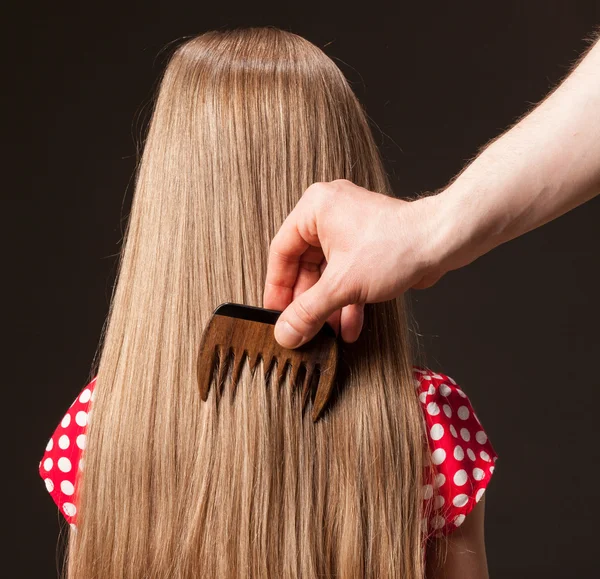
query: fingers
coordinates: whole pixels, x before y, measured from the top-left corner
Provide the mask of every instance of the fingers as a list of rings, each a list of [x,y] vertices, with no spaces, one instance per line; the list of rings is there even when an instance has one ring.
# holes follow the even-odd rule
[[[342,292],[338,290],[339,284],[333,283],[332,276],[326,273],[331,269],[330,265],[324,272],[321,278],[311,287],[298,296],[294,300],[281,314],[275,328],[275,339],[285,348],[297,348],[312,338],[317,333],[332,314],[345,305],[345,299]]]
[[[341,310],[336,310],[327,318],[326,322],[329,323],[334,330],[336,334],[336,336],[339,335],[340,327],[341,314]],[[327,261],[324,257],[319,267],[320,273],[316,280],[315,278],[314,284],[320,278],[324,271],[327,266]]]
[[[297,277],[293,289],[292,299],[294,299],[300,294],[312,287],[320,278],[326,262],[323,257],[322,252],[317,248],[310,248],[301,258],[299,262]],[[286,308],[292,300],[285,305]],[[318,253],[314,251],[316,249]]]
[[[311,211],[307,211],[307,205],[300,202],[295,209],[290,213],[273,239],[270,246],[265,287],[263,295],[263,307],[270,309],[283,310],[292,302],[294,289],[303,268],[309,271],[321,264],[323,258],[323,253],[317,240],[307,232],[312,229],[306,226],[306,222],[313,219]]]
[[[342,339],[346,342],[349,343],[355,342],[358,338],[362,329],[364,321],[364,304],[352,304],[342,308],[340,322]]]

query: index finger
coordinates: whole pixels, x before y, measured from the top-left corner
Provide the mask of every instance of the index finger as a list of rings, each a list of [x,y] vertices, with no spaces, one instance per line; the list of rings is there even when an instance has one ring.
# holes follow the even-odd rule
[[[305,253],[315,246],[315,241],[305,239],[301,233],[298,221],[299,213],[296,208],[290,213],[271,242],[269,253],[265,286],[263,297],[263,307],[282,311],[293,301],[293,290],[298,278],[301,262],[307,258]]]

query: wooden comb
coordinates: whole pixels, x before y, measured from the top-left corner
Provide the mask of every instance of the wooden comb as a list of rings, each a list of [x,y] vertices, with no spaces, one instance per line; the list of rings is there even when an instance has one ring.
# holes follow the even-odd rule
[[[292,385],[296,385],[300,369],[304,367],[306,372],[302,381],[302,408],[306,406],[313,376],[317,371],[318,377],[312,412],[313,423],[317,421],[329,399],[334,385],[338,360],[338,344],[336,335],[330,324],[325,323],[322,329],[310,341],[295,349],[284,349],[274,338],[274,326],[281,312],[267,309],[228,302],[220,305],[215,309],[202,335],[197,362],[197,375],[200,394],[203,401],[207,401],[214,369],[218,368],[216,387],[220,388],[226,376],[230,360],[233,365],[232,388],[236,387],[245,357],[248,357],[252,374],[262,358],[266,375],[270,373],[277,362],[277,382],[279,386],[289,366],[292,373]]]

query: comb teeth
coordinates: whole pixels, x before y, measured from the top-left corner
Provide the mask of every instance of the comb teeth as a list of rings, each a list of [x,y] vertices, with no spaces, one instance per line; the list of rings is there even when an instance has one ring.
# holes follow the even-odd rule
[[[228,352],[224,347],[220,346],[217,349],[218,361],[218,368],[217,387],[221,390],[225,381],[228,365],[228,359],[231,352],[230,348]]]
[[[288,369],[291,373],[291,383],[296,387],[301,388],[302,408],[304,409],[310,397],[312,381],[316,373],[318,377],[312,412],[313,421],[317,420],[328,400],[333,388],[337,366],[338,350],[336,337],[331,327],[327,325],[309,342],[298,348],[290,350],[280,346],[273,336],[273,325],[277,319],[272,315],[279,312],[235,304],[223,304],[213,314],[203,333],[198,356],[197,373],[200,394],[203,401],[207,401],[213,375],[213,369],[217,368],[217,388],[219,392],[223,388],[229,366],[233,365],[232,388],[235,392],[245,357],[248,356],[250,369],[253,374],[262,359],[265,376],[269,376],[277,364],[277,385],[281,384]],[[304,374],[300,385],[297,381],[302,370]],[[226,306],[226,314],[218,313]]]
[[[313,375],[314,364],[307,364],[305,374],[302,383],[303,383],[302,388],[302,392],[301,396],[302,398],[302,408],[305,409],[309,396],[310,392],[310,388],[311,382]]]
[[[291,364],[289,359],[286,359],[283,363],[279,362],[278,361],[277,382],[278,385],[282,383],[285,375],[288,369],[291,368]]]

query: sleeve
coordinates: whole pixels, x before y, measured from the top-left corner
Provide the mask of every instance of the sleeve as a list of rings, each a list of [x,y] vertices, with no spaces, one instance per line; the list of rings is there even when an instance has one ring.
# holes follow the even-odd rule
[[[467,396],[449,376],[425,370],[417,369],[415,373],[421,406],[424,413],[429,447],[434,476],[424,487],[425,510],[428,533],[436,536],[448,534],[460,526],[482,497],[494,472],[497,455]]]
[[[68,523],[75,527],[77,510],[76,501],[76,476],[78,471],[83,469],[83,453],[86,443],[86,429],[88,421],[88,416],[96,382],[95,377],[81,392],[65,414],[48,442],[39,465],[39,473],[44,481],[47,490]]]

